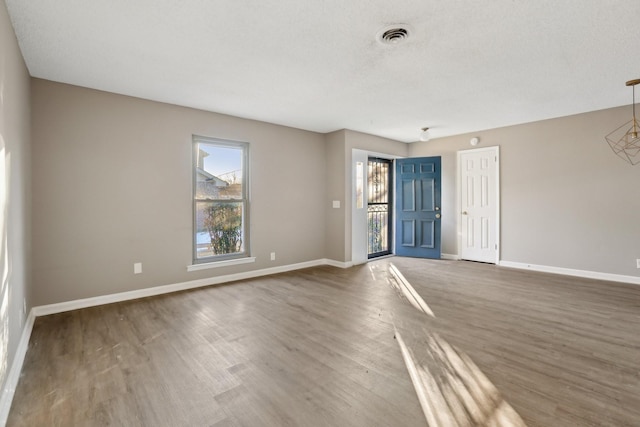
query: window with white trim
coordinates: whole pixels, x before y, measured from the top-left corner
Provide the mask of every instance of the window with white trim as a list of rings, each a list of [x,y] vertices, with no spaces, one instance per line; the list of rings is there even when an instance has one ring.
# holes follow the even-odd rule
[[[193,136],[194,154],[193,176],[194,244],[194,264],[249,257],[249,228],[248,167],[249,147],[248,143]]]

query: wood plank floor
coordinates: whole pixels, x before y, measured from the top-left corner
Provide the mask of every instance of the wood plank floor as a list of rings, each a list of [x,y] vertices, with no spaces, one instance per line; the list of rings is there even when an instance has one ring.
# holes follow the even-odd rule
[[[37,318],[8,422],[12,426],[407,426],[423,425],[640,426],[640,287],[613,283],[522,271],[469,262],[438,261],[393,257],[345,270],[329,267],[320,267],[224,285]],[[394,266],[416,295],[401,292]],[[423,301],[421,311],[408,304],[414,297]]]

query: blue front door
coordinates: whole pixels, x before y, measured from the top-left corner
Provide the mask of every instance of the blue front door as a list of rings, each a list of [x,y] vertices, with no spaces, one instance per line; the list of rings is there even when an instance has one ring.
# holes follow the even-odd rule
[[[441,234],[441,213],[440,209],[441,195],[441,157],[429,157],[425,158],[412,158],[396,160],[396,240],[395,255],[426,258],[440,258],[441,254],[440,238]]]

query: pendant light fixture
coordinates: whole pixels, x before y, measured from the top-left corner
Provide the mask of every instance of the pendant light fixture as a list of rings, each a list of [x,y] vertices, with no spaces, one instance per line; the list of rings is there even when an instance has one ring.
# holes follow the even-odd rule
[[[632,120],[624,124],[610,133],[605,138],[610,147],[614,153],[626,161],[633,165],[640,163],[640,138],[637,136],[640,131],[640,127],[636,118],[635,109],[635,86],[640,83],[640,79],[635,79],[626,82],[626,86],[632,86]]]

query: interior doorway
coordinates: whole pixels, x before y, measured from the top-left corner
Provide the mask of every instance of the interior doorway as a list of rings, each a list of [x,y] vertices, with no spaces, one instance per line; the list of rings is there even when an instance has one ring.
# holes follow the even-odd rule
[[[368,157],[367,180],[367,255],[369,259],[391,254],[392,243],[393,241],[392,237],[393,188],[393,164],[392,160],[373,157]]]
[[[499,232],[500,228],[499,209],[500,192],[499,177],[499,146],[479,149],[466,150],[458,152],[460,222],[460,259],[491,263],[497,263],[499,259]]]

